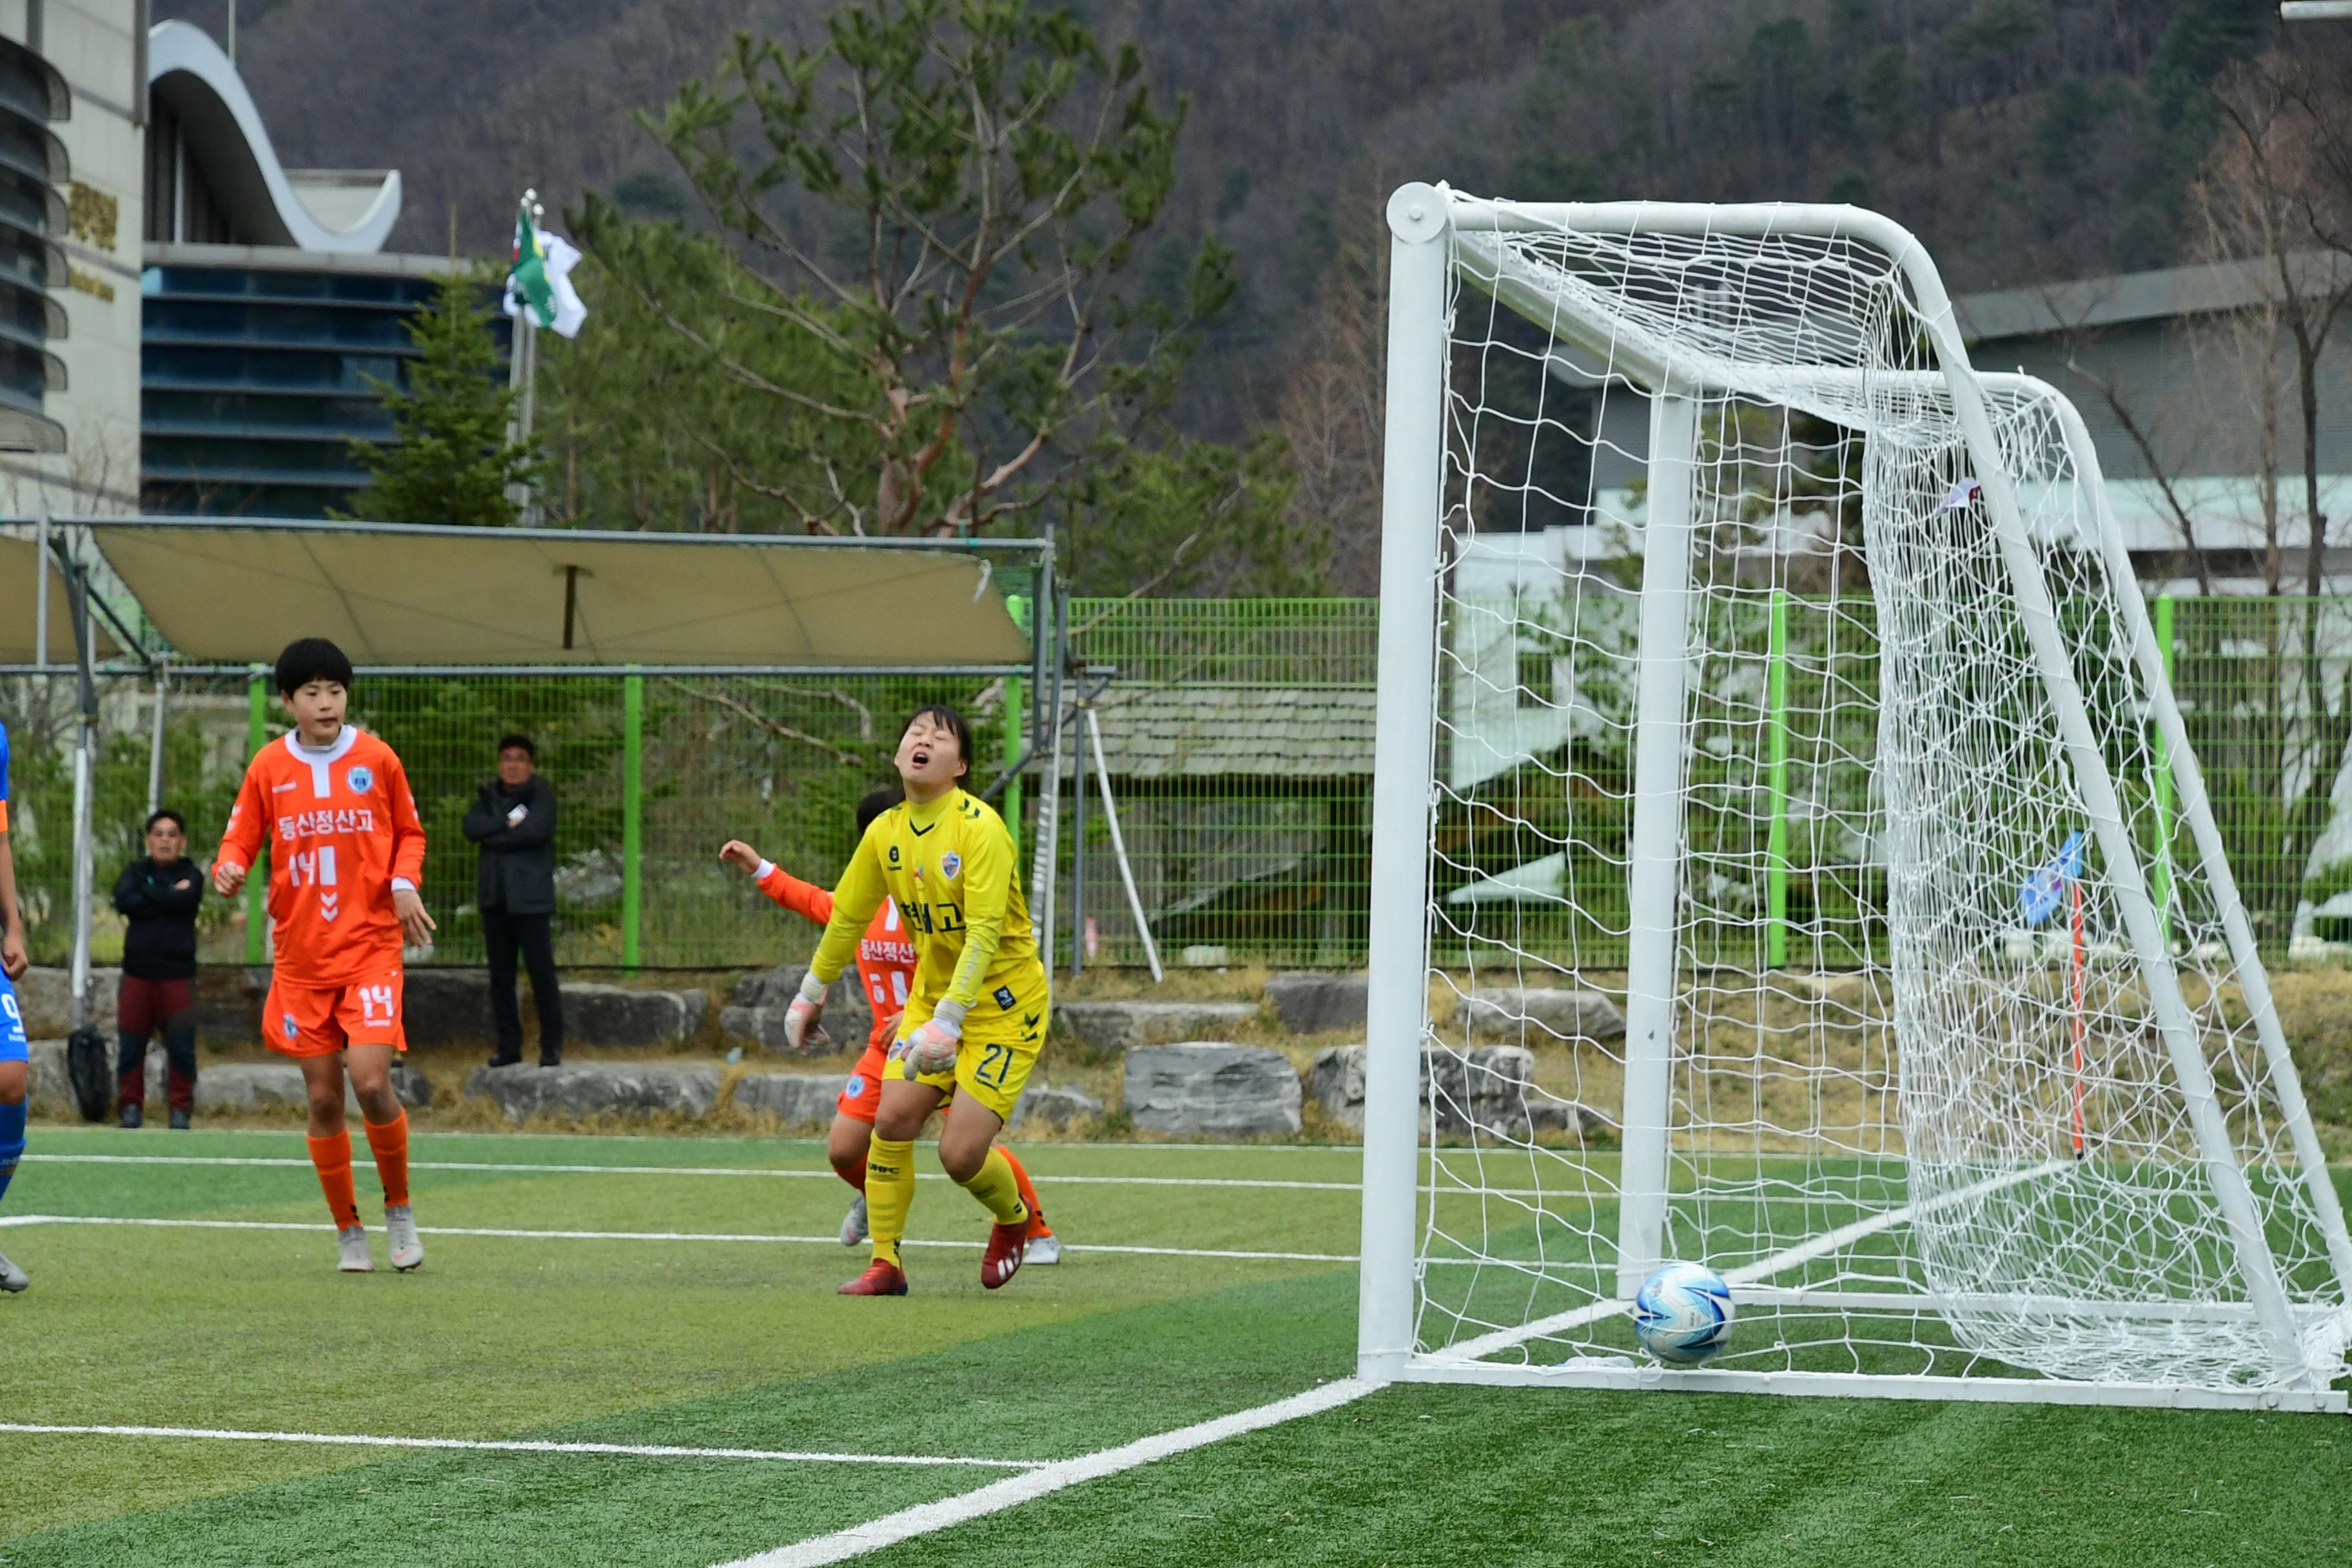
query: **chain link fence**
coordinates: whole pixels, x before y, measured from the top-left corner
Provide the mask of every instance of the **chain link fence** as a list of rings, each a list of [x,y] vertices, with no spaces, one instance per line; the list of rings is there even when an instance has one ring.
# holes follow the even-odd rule
[[[802,877],[829,882],[850,849],[855,800],[884,782],[903,715],[926,700],[956,704],[976,726],[975,787],[987,789],[1030,740],[1023,679],[664,674],[362,677],[352,713],[404,757],[429,837],[425,896],[441,928],[432,963],[480,963],[474,851],[458,828],[508,731],[529,735],[559,800],[559,960],[571,968],[721,969],[798,961],[814,946],[814,928],[783,916],[716,855],[737,837]],[[1360,966],[1368,914],[1377,615],[1371,600],[1072,601],[1066,700],[1095,710],[1065,731],[1060,754],[1059,962],[1131,965],[1142,958],[1093,763],[1096,730],[1138,895],[1170,963]],[[2273,957],[2352,958],[2352,809],[2344,773],[2352,735],[2352,600],[2160,598],[2152,612],[2255,930]],[[1622,757],[1538,721],[1578,676],[1533,624],[1492,648],[1471,648],[1475,627],[1449,627],[1455,653],[1492,677],[1446,689],[1462,810],[1437,822],[1442,858],[1465,886],[1560,852],[1588,915],[1621,888],[1630,773]],[[1773,950],[1771,961],[1830,966],[1875,940],[1875,882],[1832,887],[1836,908],[1816,907],[1807,801],[1870,790],[1868,704],[1876,665],[1867,604],[1794,601],[1754,629],[1759,665],[1785,662],[1777,813],[1789,871],[1767,917],[1839,938],[1822,952]],[[72,680],[65,674],[0,678],[0,712],[12,732],[11,839],[36,962],[63,963],[70,944]],[[250,752],[285,727],[267,679],[173,677],[164,700],[160,798],[189,818],[193,851],[208,860]],[[139,854],[154,759],[155,682],[115,675],[100,680],[100,749],[94,778],[98,961],[121,949],[107,896],[121,868]],[[1622,963],[1606,918],[1553,929],[1529,902],[1512,940],[1592,969]],[[265,937],[243,900],[208,905],[201,929],[208,962],[262,962]],[[1043,763],[1002,796],[1026,852]],[[1509,808],[1481,820],[1477,799],[1510,791]],[[1523,838],[1496,841],[1491,824],[1507,818]]]

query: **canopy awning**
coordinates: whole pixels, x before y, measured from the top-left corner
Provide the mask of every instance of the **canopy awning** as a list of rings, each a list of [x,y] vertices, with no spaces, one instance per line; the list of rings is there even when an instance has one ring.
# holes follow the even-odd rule
[[[269,661],[296,637],[328,637],[360,665],[775,665],[866,668],[919,665],[1027,665],[1031,644],[992,584],[988,557],[973,550],[925,543],[776,537],[747,538],[394,525],[121,519],[91,523],[101,552],[182,658],[216,663]]]
[[[40,546],[33,540],[0,537],[0,663],[26,664],[37,662],[37,586],[35,568]],[[70,599],[64,576],[53,558],[47,564],[50,595],[47,657],[50,662],[71,668],[76,662]],[[94,616],[94,657],[110,657],[118,651],[115,640],[107,635],[104,623]]]

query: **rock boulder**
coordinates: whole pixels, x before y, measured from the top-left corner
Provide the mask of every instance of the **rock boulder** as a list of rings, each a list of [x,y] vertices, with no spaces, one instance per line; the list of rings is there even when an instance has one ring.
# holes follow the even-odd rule
[[[70,970],[36,966],[14,984],[24,1026],[28,1037],[63,1037],[72,1029]],[[121,973],[119,967],[91,970],[89,998],[92,1023],[111,1037],[114,1029]]]
[[[1590,1133],[1604,1127],[1604,1119],[1583,1104],[1559,1100],[1531,1085],[1532,1053],[1518,1047],[1485,1047],[1457,1055],[1444,1050],[1423,1053],[1419,1104],[1425,1110],[1435,1101],[1435,1121],[1440,1132],[1495,1136],[1518,1141],[1545,1131]],[[1329,1047],[1318,1053],[1309,1069],[1310,1089],[1325,1112],[1360,1131],[1363,1125],[1365,1089],[1365,1046]]]
[[[1120,1053],[1140,1047],[1190,1041],[1250,1019],[1257,1010],[1250,1004],[1233,1002],[1087,1001],[1063,1004],[1054,1007],[1052,1026],[1076,1038],[1083,1045],[1097,1052]]]
[[[1033,1078],[1016,1103],[1009,1124],[1016,1128],[1036,1123],[1060,1130],[1094,1119],[1103,1113],[1103,1102],[1071,1086],[1054,1087]]]
[[[788,1053],[783,1029],[786,1008],[797,994],[806,966],[794,964],[777,967],[739,979],[719,1016],[720,1031],[730,1044],[747,1044],[772,1053]],[[873,1011],[852,971],[845,970],[829,989],[821,1024],[828,1042],[824,1054],[861,1050],[872,1029]]]
[[[1460,997],[1455,1009],[1456,1022],[1472,1026],[1471,1041],[1533,1047],[1555,1043],[1606,1042],[1623,1038],[1627,1026],[1622,1011],[1606,996],[1591,991],[1515,987],[1476,989]]]
[[[467,1078],[464,1094],[494,1101],[509,1121],[520,1122],[538,1114],[577,1116],[677,1112],[698,1117],[709,1114],[718,1100],[721,1071],[714,1063],[596,1063],[542,1068],[528,1065],[477,1068]]]
[[[1170,1133],[1222,1136],[1297,1133],[1300,1129],[1301,1089],[1298,1075],[1286,1056],[1271,1048],[1210,1042],[1182,1042],[1135,1047],[1127,1052],[1123,1092],[1125,1109],[1137,1128]]]
[[[411,1049],[432,1050],[453,1047],[488,1047],[493,1036],[487,969],[415,966],[405,969],[404,979],[404,1031]],[[564,986],[565,999],[569,1004],[572,987]],[[530,1006],[525,1003],[525,1017],[530,1016]]]
[[[708,995],[700,990],[652,990],[598,984],[564,984],[562,994],[567,1039],[584,1046],[604,1047],[657,1047],[682,1044],[692,1039],[699,1030],[709,1005]]]
[[[1368,1018],[1367,976],[1295,973],[1272,975],[1264,987],[1266,1005],[1286,1031],[1297,1036],[1344,1030],[1362,1031]]]
[[[745,1111],[772,1115],[788,1126],[819,1126],[828,1124],[835,1113],[843,1079],[838,1073],[772,1073],[744,1076],[736,1082],[731,1101],[735,1108]]]

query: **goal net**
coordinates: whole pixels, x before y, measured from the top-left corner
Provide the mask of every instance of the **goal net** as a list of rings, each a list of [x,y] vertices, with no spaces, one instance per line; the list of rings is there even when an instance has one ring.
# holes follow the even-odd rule
[[[2082,421],[2047,384],[1970,372],[1932,263],[1889,221],[1843,207],[1517,206],[1412,185],[1395,198],[1362,1343],[1368,1371],[1426,1378],[2341,1408],[2351,1247]],[[1662,1369],[1639,1351],[1628,1310],[1642,1279],[1666,1261],[1702,1262],[1729,1281],[1738,1322],[1705,1369]]]

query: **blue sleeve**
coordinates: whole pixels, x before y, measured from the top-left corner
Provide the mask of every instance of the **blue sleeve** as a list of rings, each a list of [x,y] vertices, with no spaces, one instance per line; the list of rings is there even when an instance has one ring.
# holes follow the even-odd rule
[[[9,759],[7,731],[4,721],[0,721],[0,804],[5,804],[8,799],[8,763]]]

